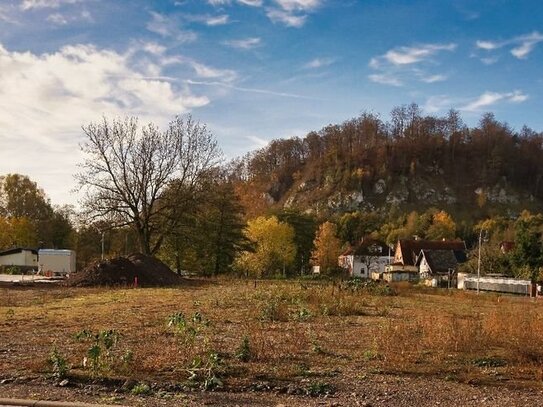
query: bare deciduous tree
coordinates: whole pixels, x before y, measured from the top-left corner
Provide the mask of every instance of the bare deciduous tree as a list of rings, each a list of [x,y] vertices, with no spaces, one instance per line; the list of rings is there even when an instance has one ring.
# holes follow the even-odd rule
[[[169,125],[167,131],[161,131],[153,124],[140,128],[137,119],[133,117],[109,121],[106,117],[99,123],[92,123],[82,128],[88,140],[80,146],[86,157],[76,178],[81,188],[85,189],[86,194],[82,203],[86,213],[91,219],[107,219],[112,226],[131,225],[137,233],[141,251],[145,254],[155,254],[159,249],[165,235],[175,226],[181,200],[186,205],[191,199],[205,173],[219,163],[221,154],[213,135],[207,130],[206,126],[194,121],[190,116],[175,118]]]

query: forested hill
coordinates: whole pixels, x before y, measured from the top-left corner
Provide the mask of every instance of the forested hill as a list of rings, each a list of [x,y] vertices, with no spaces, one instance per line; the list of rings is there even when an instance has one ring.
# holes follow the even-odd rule
[[[516,216],[522,209],[539,210],[543,201],[543,133],[538,133],[526,127],[516,131],[490,114],[483,115],[477,127],[471,128],[465,125],[457,111],[451,111],[444,117],[424,116],[415,104],[396,108],[392,111],[390,121],[384,121],[377,115],[365,113],[341,124],[329,126],[300,138],[281,139],[232,163],[232,172],[238,183],[238,191],[250,216],[262,214],[270,209],[291,208],[325,217],[338,213],[358,211],[406,213],[415,210],[422,212],[429,208],[443,209],[454,216],[472,223],[476,220],[495,215]]]

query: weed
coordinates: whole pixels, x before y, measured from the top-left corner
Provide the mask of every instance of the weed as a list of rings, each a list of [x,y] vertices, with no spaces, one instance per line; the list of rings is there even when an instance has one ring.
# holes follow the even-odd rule
[[[236,351],[235,356],[237,359],[243,362],[248,362],[251,358],[251,351],[250,347],[249,338],[248,336],[245,336],[242,342]]]
[[[151,390],[150,386],[144,383],[138,383],[132,388],[131,393],[134,395],[150,395],[152,391]]]
[[[114,356],[113,351],[119,340],[120,334],[115,330],[104,330],[94,333],[88,330],[84,330],[75,334],[75,338],[79,341],[86,342],[91,342],[90,346],[87,350],[84,360],[84,367],[90,367],[92,377],[97,377],[100,373],[112,370],[114,362]]]
[[[210,351],[202,357],[198,356],[193,359],[191,365],[188,369],[190,375],[189,380],[198,384],[201,389],[207,391],[222,387],[223,385],[220,375],[224,367],[223,361],[217,352]]]
[[[476,366],[481,367],[502,367],[507,365],[506,361],[500,358],[494,357],[482,357],[484,358],[480,358],[474,359],[472,363]]]
[[[335,390],[333,386],[327,383],[323,382],[314,382],[316,383],[311,383],[309,387],[307,389],[307,394],[310,396],[315,397],[327,395],[332,394],[336,391]]]
[[[53,377],[60,379],[64,379],[67,375],[69,369],[67,361],[63,355],[59,353],[56,347],[54,347],[50,353],[48,361],[52,368]]]
[[[311,312],[307,309],[307,308],[303,307],[297,310],[291,314],[292,319],[299,322],[308,321],[312,316]]]

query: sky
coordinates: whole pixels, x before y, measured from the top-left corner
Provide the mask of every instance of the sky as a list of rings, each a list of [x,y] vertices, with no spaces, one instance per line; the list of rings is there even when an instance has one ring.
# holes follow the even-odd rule
[[[26,174],[43,188],[53,204],[76,204],[79,198],[73,176],[83,158],[78,145],[85,140],[81,126],[107,118],[137,116],[141,124],[152,122],[163,127],[176,116],[190,113],[213,132],[227,159],[264,146],[272,139],[301,136],[332,123],[340,123],[364,112],[379,114],[386,121],[393,107],[416,102],[426,114],[442,115],[452,108],[459,110],[467,125],[474,126],[486,111],[518,130],[524,125],[543,132],[543,2],[536,0],[408,0],[0,0],[0,175],[10,173]]]

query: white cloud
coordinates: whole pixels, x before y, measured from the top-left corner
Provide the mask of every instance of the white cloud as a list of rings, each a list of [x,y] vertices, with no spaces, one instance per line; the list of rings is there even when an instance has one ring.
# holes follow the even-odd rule
[[[387,62],[394,65],[404,65],[417,63],[425,60],[441,51],[452,51],[456,49],[456,44],[450,43],[452,44],[427,44],[415,47],[401,47],[390,50],[380,57],[374,58],[371,63],[374,65],[378,65]]]
[[[371,80],[371,81],[382,84],[394,86],[402,86],[403,84],[401,80],[399,78],[385,74],[372,74],[367,77]]]
[[[484,57],[480,59],[482,63],[483,63],[486,65],[491,65],[497,62],[499,58],[497,57]]]
[[[7,23],[14,24],[18,24],[17,20],[13,17],[12,18],[11,12],[13,8],[12,6],[4,5],[0,4],[0,21],[3,21]]]
[[[85,0],[23,0],[20,6],[21,10],[41,9],[48,8],[58,8],[62,5],[67,4],[73,4],[82,2]]]
[[[261,44],[261,38],[257,37],[251,37],[249,38],[236,40],[232,40],[224,41],[223,43],[228,46],[234,48],[242,49],[246,50],[255,48],[260,46]]]
[[[236,3],[244,5],[254,7],[261,7],[263,4],[263,0],[237,0]],[[224,6],[233,4],[231,0],[208,0],[208,3],[213,6],[216,7]]]
[[[155,12],[151,12],[151,20],[147,23],[146,28],[150,31],[163,37],[168,38],[172,38],[181,43],[192,42],[197,39],[197,35],[195,32],[181,29],[179,22],[165,15]]]
[[[47,16],[46,21],[50,22],[56,25],[65,25],[76,22],[80,21],[84,21],[92,23],[94,21],[90,12],[86,10],[84,10],[79,13],[54,13]]]
[[[283,9],[287,11],[305,11],[312,10],[318,8],[321,4],[321,0],[275,0],[276,3]]]
[[[229,21],[229,17],[227,14],[223,14],[223,15],[208,17],[205,22],[208,26],[212,26],[223,25],[227,24]]]
[[[529,96],[525,94],[518,90],[513,91],[515,92],[502,93],[486,91],[477,98],[459,109],[469,111],[479,111],[484,108],[486,108],[500,102],[519,103],[523,102],[527,100]]]
[[[497,43],[489,41],[483,41],[479,40],[477,41],[476,42],[476,46],[481,49],[487,50],[491,50],[499,48],[501,45]]]
[[[436,55],[444,51],[451,52],[455,50],[457,46],[455,43],[443,44],[425,44],[409,47],[405,46],[392,49],[381,55],[371,58],[368,66],[378,72],[375,74],[369,75],[369,79],[375,82],[388,85],[399,86],[403,85],[403,83],[413,79],[427,83],[432,83],[446,80],[447,76],[443,74],[430,73],[420,67],[434,66],[438,64],[436,61]]]
[[[248,6],[255,7],[260,7],[263,5],[263,1],[261,0],[238,0],[238,3]]]
[[[59,25],[64,25],[68,24],[68,22],[67,18],[63,15],[59,13],[55,13],[50,15],[45,19],[48,21],[54,24]]]
[[[113,116],[136,115],[144,122],[151,120],[161,124],[174,116],[209,103],[209,98],[192,94],[186,84],[174,85],[166,80],[145,77],[151,68],[134,64],[132,51],[121,53],[88,45],[78,45],[66,46],[55,52],[40,54],[10,51],[0,45],[0,138],[2,146],[0,150],[0,173],[18,172],[30,175],[45,189],[55,203],[74,201],[68,194],[70,187],[65,184],[76,170],[75,165],[79,160],[78,145],[82,133],[80,126],[100,119],[101,115]]]
[[[332,58],[315,58],[304,65],[305,70],[306,69],[316,69],[324,67],[329,66],[335,62],[336,61]]]
[[[307,13],[312,12],[319,8],[322,4],[322,0],[275,0],[276,7],[267,8],[267,15],[270,20],[275,23],[278,22],[290,27],[300,28],[304,25],[307,19]]]
[[[519,59],[525,59],[534,49],[536,45],[543,41],[543,35],[537,31],[532,32],[532,33],[519,36],[503,41],[486,41],[480,40],[476,41],[476,47],[483,50],[489,51],[499,49],[504,47],[511,46],[510,53],[515,57]]]
[[[268,17],[272,22],[276,23],[276,22],[284,24],[286,26],[291,27],[298,28],[302,27],[305,23],[308,15],[296,15],[286,11],[278,9],[268,9],[267,13],[266,13]]]
[[[424,111],[430,114],[439,112],[445,109],[450,109],[453,103],[452,99],[446,95],[438,95],[436,96],[432,96],[427,99],[425,103],[422,107]]]
[[[214,68],[204,64],[188,59],[186,61],[194,70],[197,76],[201,78],[210,79],[219,79],[224,82],[233,82],[237,77],[236,71],[231,70]]]
[[[146,52],[156,55],[163,55],[166,50],[166,47],[162,45],[155,42],[144,42],[141,44],[141,48]]]
[[[447,80],[449,78],[445,75],[441,74],[434,74],[436,75],[422,76],[421,75],[420,80],[426,83],[433,83]]]

